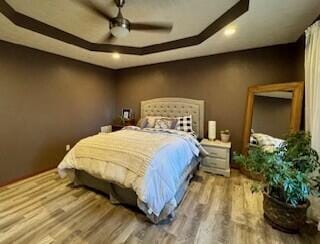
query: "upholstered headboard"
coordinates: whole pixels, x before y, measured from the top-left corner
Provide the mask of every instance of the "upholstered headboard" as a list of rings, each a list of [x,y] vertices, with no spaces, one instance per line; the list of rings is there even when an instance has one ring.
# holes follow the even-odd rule
[[[193,130],[195,131],[199,138],[203,138],[204,134],[204,100],[197,100],[181,98],[158,98],[156,99],[147,100],[141,102],[141,117],[152,116],[177,117],[181,116],[192,115],[193,125]]]

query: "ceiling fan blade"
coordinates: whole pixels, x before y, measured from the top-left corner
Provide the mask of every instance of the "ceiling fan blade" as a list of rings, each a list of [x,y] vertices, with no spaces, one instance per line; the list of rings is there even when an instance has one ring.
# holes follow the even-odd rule
[[[131,30],[144,31],[150,31],[167,32],[171,32],[173,25],[170,23],[158,22],[160,23],[145,23],[133,22],[135,23],[130,23],[130,28]]]
[[[96,14],[100,16],[109,20],[110,20],[114,17],[112,15],[105,10],[103,10],[99,8],[89,0],[75,0],[73,1],[89,9]]]

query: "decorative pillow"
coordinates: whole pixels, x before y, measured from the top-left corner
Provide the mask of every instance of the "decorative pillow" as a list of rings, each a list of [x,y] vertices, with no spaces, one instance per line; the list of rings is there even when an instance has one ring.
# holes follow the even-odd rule
[[[164,118],[160,118],[162,119],[157,119],[155,120],[155,124],[154,128],[159,129],[175,129],[177,121],[176,119]]]
[[[192,125],[192,117],[191,115],[187,115],[189,116],[179,117],[175,118],[177,119],[177,123],[175,129],[178,130],[186,132],[193,132]]]
[[[140,129],[146,128],[146,127],[148,123],[148,119],[146,118],[140,118],[140,120],[138,121],[136,126],[142,128]]]
[[[147,123],[146,128],[154,128],[155,124],[155,120],[158,119],[164,118],[160,116],[147,116],[146,119],[147,119]]]
[[[258,141],[252,134],[250,137],[250,144],[253,145],[258,145]]]

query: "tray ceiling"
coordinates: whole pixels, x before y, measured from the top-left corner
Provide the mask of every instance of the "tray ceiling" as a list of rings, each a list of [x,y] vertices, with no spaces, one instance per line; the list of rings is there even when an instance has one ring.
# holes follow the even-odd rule
[[[61,16],[61,6],[67,7],[62,3],[58,4],[59,9],[54,11],[55,7],[42,6],[36,6],[37,2],[34,1],[31,13],[24,13],[22,9],[18,9],[20,5],[13,6],[7,2],[9,0],[5,0],[0,3],[0,12],[4,14],[11,22],[18,26],[38,33],[91,51],[106,52],[118,52],[124,54],[144,55],[186,47],[198,45],[210,37],[243,14],[248,11],[249,5],[249,0],[240,0],[235,2],[218,15],[218,13],[213,22],[206,26],[196,34],[187,36],[177,34],[173,36],[178,39],[174,39],[156,43],[148,42],[143,46],[133,46],[126,43],[129,38],[125,38],[113,39],[113,42],[105,43],[100,42],[111,34],[107,29],[108,22],[102,17],[94,11],[94,17],[103,18],[103,28],[104,32],[103,36],[97,42],[92,37],[88,41],[88,34],[85,39],[76,33],[75,29],[81,29],[82,25],[77,25],[77,21],[66,21],[70,15],[67,10],[65,16]],[[72,0],[73,6],[69,9],[74,10],[76,6],[92,15],[92,11],[86,5],[91,5],[103,12],[107,11],[109,16],[115,16],[114,13],[109,13],[110,10],[115,10],[113,0],[103,1],[108,4],[101,7],[101,2],[90,0]],[[50,21],[46,16],[59,16]],[[43,9],[49,9],[50,15],[41,11]],[[186,18],[181,18],[187,23],[179,26],[184,27],[188,23]],[[176,18],[179,14],[174,14],[173,17]],[[40,1],[41,4],[46,3],[45,1]],[[38,17],[43,13],[42,19]],[[93,24],[87,21],[83,23]],[[152,23],[159,23],[157,20]],[[59,2],[49,2],[56,4]],[[87,18],[82,17],[82,21]],[[56,12],[56,15],[50,12]],[[175,28],[179,30],[184,28]],[[147,23],[143,21],[139,23]],[[84,31],[79,32],[84,34]],[[62,24],[59,22],[63,20]],[[134,33],[137,31],[130,31]],[[143,40],[149,40],[149,38]]]
[[[233,36],[226,37],[221,30],[199,45],[141,56],[121,54],[120,59],[114,60],[111,53],[101,53],[87,50],[34,32],[15,25],[4,15],[0,15],[0,39],[87,62],[116,69],[128,67],[208,55],[226,52],[293,42],[299,37],[304,30],[320,13],[320,0],[307,0],[303,1],[297,0],[251,0],[249,10],[230,24],[237,30]],[[218,0],[164,0],[160,1],[152,0],[128,0],[122,13],[132,21],[168,21],[174,23],[173,31],[169,34],[160,34],[141,32],[131,32],[127,38],[117,40],[114,44],[138,47],[166,42],[198,34],[237,2],[233,0],[222,1]],[[92,42],[99,42],[108,30],[108,22],[94,15],[89,11],[74,3],[75,0],[6,0],[16,11],[24,14]],[[103,6],[109,9],[113,9],[116,15],[116,8],[109,2],[105,0],[92,0],[99,6]]]
[[[166,22],[173,22],[174,26],[171,33],[157,33],[133,31],[125,38],[116,39],[112,44],[139,47],[171,41],[199,34],[203,30],[215,20],[239,1],[237,0],[225,0],[221,1],[203,0],[152,0],[127,0],[122,12],[125,17],[134,22],[151,22],[155,21]],[[94,43],[104,43],[104,39],[109,30],[108,21],[96,15],[86,8],[75,2],[80,1],[90,1],[101,8],[109,11],[113,16],[117,16],[117,9],[112,0],[50,0],[6,0],[15,10],[28,16]]]

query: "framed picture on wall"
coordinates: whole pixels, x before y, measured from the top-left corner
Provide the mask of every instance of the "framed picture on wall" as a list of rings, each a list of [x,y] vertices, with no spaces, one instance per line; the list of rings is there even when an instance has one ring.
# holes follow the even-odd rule
[[[127,108],[123,108],[122,111],[122,117],[126,120],[127,120],[131,119],[132,113],[132,109]]]

